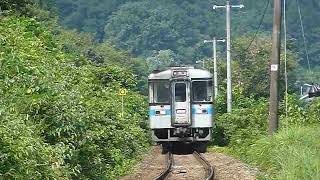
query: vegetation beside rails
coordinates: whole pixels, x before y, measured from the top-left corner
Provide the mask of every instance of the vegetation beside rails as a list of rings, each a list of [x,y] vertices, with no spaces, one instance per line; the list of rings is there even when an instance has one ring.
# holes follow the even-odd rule
[[[255,100],[251,98],[245,98],[241,97],[241,104],[236,104],[236,106],[243,106],[237,110],[236,108],[232,114],[219,114],[216,118],[216,126],[214,130],[215,134],[214,146],[209,149],[210,151],[223,152],[239,158],[245,162],[257,167],[262,171],[258,178],[265,179],[320,179],[320,170],[319,147],[320,149],[319,132],[320,128],[319,124],[320,118],[320,100],[315,99],[313,102],[305,103],[298,100],[296,96],[290,95],[288,99],[288,118],[285,117],[284,104],[280,104],[280,130],[272,136],[267,136],[268,105],[266,99]]]
[[[315,180],[320,179],[320,140],[319,142],[320,134],[319,135],[320,125],[315,126],[294,126],[287,129],[283,129],[273,136],[263,138],[257,141],[252,145],[251,145],[246,157],[247,161],[260,166],[265,173],[259,177],[263,179],[288,179],[292,180],[305,179]]]
[[[137,79],[130,68],[110,64],[106,65],[102,63],[98,64],[86,57],[80,54],[66,52],[64,44],[60,43],[49,29],[33,18],[11,15],[0,17],[0,96],[0,179],[114,179],[130,170],[149,145],[146,127],[147,127],[146,98],[136,91]],[[129,90],[128,95],[124,97],[125,103],[123,117],[121,113],[121,98],[117,95],[119,88],[125,88]],[[110,56],[127,58],[113,49],[108,49]]]

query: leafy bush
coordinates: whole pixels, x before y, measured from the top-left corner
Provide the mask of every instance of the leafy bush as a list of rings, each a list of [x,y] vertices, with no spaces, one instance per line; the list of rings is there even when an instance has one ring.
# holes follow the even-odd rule
[[[81,63],[78,63],[74,54],[68,54],[63,51],[63,45],[57,42],[51,32],[35,20],[30,18],[9,16],[1,18],[0,25],[0,100],[1,104],[5,104],[7,108],[0,106],[0,123],[5,125],[0,127],[1,143],[0,149],[2,161],[0,167],[0,176],[11,178],[50,178],[54,179],[69,178],[87,178],[114,179],[118,176],[127,172],[143,151],[147,148],[148,140],[146,133],[146,109],[145,98],[135,92],[137,80],[130,69],[113,66],[106,67],[97,65],[80,56]],[[121,100],[117,93],[120,86],[130,89],[128,94],[125,98],[125,112],[121,117]]]
[[[66,179],[69,175],[69,170],[64,161],[64,155],[66,148],[61,142],[53,146],[45,143],[35,125],[27,125],[25,121],[28,121],[28,115],[19,115],[13,112],[10,112],[10,109],[1,106],[0,110],[5,110],[1,113],[0,120],[1,124],[0,129],[0,177],[6,179],[54,179],[52,178]]]
[[[225,99],[224,95],[219,97],[215,105],[218,112],[223,112],[217,114],[215,118],[215,125],[214,132],[216,136],[214,143],[220,145],[227,145],[233,148],[236,152],[245,154],[246,148],[260,138],[267,134],[268,118],[268,106],[267,99],[263,98],[257,99],[253,97],[244,97],[242,87],[236,86],[233,91],[233,109],[232,113],[225,113],[226,109]],[[319,100],[315,100],[312,102],[307,104],[303,101],[299,100],[296,95],[288,95],[288,117],[286,117],[285,108],[285,102],[284,100],[280,102],[279,115],[280,128],[284,128],[296,125],[309,125],[318,124],[320,120],[319,115]]]
[[[266,134],[267,126],[267,104],[265,99],[255,100],[251,98],[241,98],[242,105],[247,107],[239,109],[233,109],[232,114],[228,113],[220,114],[215,118],[215,125],[214,132],[218,132],[214,142],[220,145],[228,145],[233,148],[234,148],[235,152],[241,153],[246,151],[247,147],[260,137]]]
[[[266,179],[319,179],[319,154],[318,150],[320,145],[318,141],[319,137],[319,119],[320,100],[316,99],[311,102],[307,103],[299,100],[297,96],[293,95],[288,95],[288,117],[285,116],[285,105],[284,101],[280,103],[280,131],[273,136],[267,136],[268,108],[268,104],[265,99],[256,100],[253,98],[243,97],[240,89],[235,89],[234,108],[232,114],[226,113],[222,114],[218,114],[215,120],[216,126],[214,130],[216,136],[215,143],[216,144],[230,147],[223,152],[230,153],[239,157],[245,161],[261,167],[263,171]],[[224,105],[218,104],[219,109],[223,109]]]

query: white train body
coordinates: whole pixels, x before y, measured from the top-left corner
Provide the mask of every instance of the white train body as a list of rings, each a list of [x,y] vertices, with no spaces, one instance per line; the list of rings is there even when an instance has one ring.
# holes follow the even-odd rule
[[[150,74],[148,78],[149,86],[149,113],[150,127],[152,131],[152,139],[156,142],[160,143],[165,142],[182,141],[195,142],[199,141],[206,142],[211,139],[211,130],[213,122],[213,116],[214,112],[213,105],[213,101],[212,74],[208,71],[199,69],[195,69],[191,67],[175,67],[167,70]]]

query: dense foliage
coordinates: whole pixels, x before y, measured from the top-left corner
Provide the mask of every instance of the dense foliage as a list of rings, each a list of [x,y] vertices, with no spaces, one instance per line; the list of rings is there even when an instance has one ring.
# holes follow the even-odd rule
[[[218,113],[215,118],[214,139],[213,144],[228,147],[225,151],[240,158],[245,161],[261,167],[262,177],[278,179],[287,179],[284,177],[291,177],[288,179],[310,179],[307,177],[318,177],[316,175],[319,164],[310,159],[310,155],[316,151],[317,144],[308,150],[311,154],[306,153],[301,147],[299,143],[289,144],[286,142],[290,137],[293,142],[303,141],[301,143],[307,145],[316,142],[316,137],[312,135],[311,140],[302,141],[303,135],[301,132],[308,131],[310,125],[318,124],[320,119],[319,105],[319,101],[305,102],[295,95],[293,89],[298,88],[297,80],[303,81],[304,77],[311,78],[310,74],[299,77],[295,72],[297,58],[295,53],[288,51],[287,58],[287,65],[289,73],[289,93],[293,95],[288,95],[288,117],[285,116],[284,70],[283,66],[285,57],[281,56],[280,91],[280,126],[281,132],[278,136],[283,139],[271,138],[267,138],[268,120],[268,106],[269,88],[269,67],[268,58],[271,53],[270,48],[271,46],[270,41],[261,36],[255,40],[247,51],[238,51],[237,61],[233,62],[233,112],[232,113],[226,113],[226,107],[225,84],[226,64],[220,60],[219,67],[220,96],[216,102],[215,106]],[[251,40],[250,36],[244,36],[234,41],[235,50],[246,48],[246,44]],[[290,136],[285,133],[287,129],[295,126],[299,131],[295,133],[292,129]],[[311,163],[297,170],[293,168],[302,163]],[[302,153],[301,158],[296,157],[296,153]],[[290,154],[285,154],[287,149],[291,149]],[[270,150],[275,146],[275,150]],[[280,169],[279,173],[276,169]]]
[[[133,89],[138,90],[141,94],[146,94],[146,90],[147,76],[149,72],[146,68],[146,61],[141,58],[133,58],[127,53],[116,49],[106,42],[104,43],[96,43],[92,35],[87,33],[80,33],[73,31],[63,30],[59,29],[57,33],[57,39],[63,47],[63,50],[76,56],[76,64],[81,64],[84,57],[90,61],[100,66],[117,66],[124,67],[128,68],[132,70],[132,75],[136,77],[134,82],[136,85]]]
[[[319,164],[316,156],[319,145],[317,133],[319,129],[318,125],[320,121],[320,103],[319,98],[307,103],[298,99],[297,95],[288,95],[288,116],[285,115],[285,100],[280,103],[280,131],[272,137],[268,137],[268,104],[266,98],[245,97],[241,88],[237,88],[234,92],[234,108],[232,114],[228,113],[221,113],[217,114],[215,119],[214,138],[213,144],[221,146],[228,146],[223,151],[239,157],[243,160],[261,168],[261,176],[267,179],[317,179],[319,176]],[[219,112],[225,112],[225,98],[221,96],[215,106]]]
[[[57,178],[61,179],[74,178],[98,178],[107,179],[114,178],[126,172],[137,158],[147,147],[146,125],[145,98],[135,92],[136,86],[136,79],[131,69],[107,64],[98,64],[83,55],[76,56],[73,52],[68,53],[64,52],[64,44],[57,41],[55,36],[35,19],[12,16],[1,17],[0,26],[0,119],[0,155],[0,177],[7,179],[32,179]],[[129,89],[129,94],[125,98],[125,111],[123,117],[120,112],[121,100],[117,93],[120,87]],[[117,61],[119,57],[127,58],[110,47],[109,49]]]
[[[214,36],[223,37],[225,28],[225,13],[223,9],[212,11],[212,4],[225,4],[225,0],[214,0],[196,1],[192,0],[184,1],[180,0],[174,1],[141,0],[137,1],[127,0],[102,0],[104,1],[93,0],[89,2],[84,0],[56,0],[61,23],[68,27],[83,31],[96,33],[96,38],[100,41],[106,40],[119,47],[127,50],[133,54],[146,57],[152,56],[153,53],[162,50],[171,50],[177,54],[177,59],[185,63],[194,63],[196,59],[200,59],[211,54],[211,48],[203,43],[203,39]],[[305,30],[308,50],[310,55],[311,64],[319,64],[319,21],[316,17],[319,13],[318,9],[320,5],[317,0],[312,0],[304,2],[299,0],[288,2],[287,7],[288,29],[289,39],[291,42],[291,47],[300,54],[301,59],[300,63],[306,65],[307,64],[299,18],[298,7],[297,2],[301,4],[302,19]],[[232,13],[232,25],[234,37],[254,32],[257,30],[259,24],[265,8],[267,7],[266,14],[261,27],[261,31],[271,31],[272,25],[272,3],[267,1],[245,0],[233,0],[231,4],[237,4],[241,3],[245,5],[245,9],[239,10],[235,9]]]
[[[250,48],[247,48],[252,38],[252,35],[247,35],[237,38],[233,43],[234,47],[233,49],[237,55],[232,63],[232,80],[234,85],[241,87],[243,92],[244,96],[248,97],[252,96],[257,97],[269,97],[269,81],[270,74],[269,59],[271,52],[271,43],[270,39],[266,36],[261,35],[261,36],[256,38],[251,44]],[[291,92],[295,92],[294,90],[300,89],[295,82],[299,79],[294,71],[297,67],[297,55],[289,49],[287,52],[287,71],[290,73],[288,77],[289,91]],[[218,62],[218,75],[219,85],[221,88],[226,87],[226,61],[219,55]],[[284,73],[284,56],[281,56],[280,65],[280,88],[281,96],[283,96],[285,80]],[[206,65],[211,71],[213,74],[213,62],[208,58]]]
[[[4,0],[0,2],[0,6],[2,11],[11,10],[12,10],[20,12],[26,12],[27,6],[32,4],[32,1],[28,0]]]

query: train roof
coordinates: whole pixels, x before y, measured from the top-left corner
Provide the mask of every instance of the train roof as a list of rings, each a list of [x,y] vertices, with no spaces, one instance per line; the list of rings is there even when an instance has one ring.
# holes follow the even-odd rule
[[[208,78],[212,78],[212,74],[209,71],[201,69],[195,69],[192,67],[171,67],[170,69],[162,71],[155,72],[150,74],[148,77],[149,80],[157,80],[170,79],[174,77],[174,72],[187,72],[186,78],[187,77],[192,79],[197,78],[204,78],[204,79]]]

